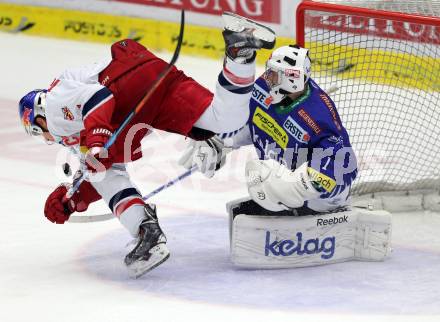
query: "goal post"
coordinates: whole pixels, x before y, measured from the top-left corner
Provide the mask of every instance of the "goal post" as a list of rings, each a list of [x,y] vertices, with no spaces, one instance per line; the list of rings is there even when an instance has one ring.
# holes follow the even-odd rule
[[[440,210],[440,8],[426,7],[426,1],[383,1],[304,1],[299,4],[296,14],[296,36],[298,44],[309,49],[312,62],[312,76],[322,88],[337,87],[338,91],[331,94],[350,137],[352,145],[358,159],[359,173],[352,190],[352,196],[363,196],[370,203],[382,205],[390,200],[398,207],[409,209],[412,202],[419,203],[425,208]],[[389,196],[386,202],[381,196]]]

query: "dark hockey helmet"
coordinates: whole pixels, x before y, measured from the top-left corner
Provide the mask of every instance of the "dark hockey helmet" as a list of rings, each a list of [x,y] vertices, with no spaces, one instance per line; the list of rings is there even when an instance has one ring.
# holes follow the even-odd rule
[[[44,131],[35,122],[36,117],[39,116],[45,117],[45,95],[47,90],[40,89],[36,89],[26,94],[19,102],[18,111],[19,109],[19,116],[23,126],[27,134],[35,136],[36,135],[41,135]]]

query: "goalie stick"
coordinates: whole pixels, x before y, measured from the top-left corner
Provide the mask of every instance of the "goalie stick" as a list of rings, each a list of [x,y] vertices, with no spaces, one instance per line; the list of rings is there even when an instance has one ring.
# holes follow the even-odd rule
[[[172,186],[178,182],[191,175],[198,170],[197,166],[193,166],[188,170],[183,173],[177,177],[171,180],[142,197],[143,200],[146,201],[160,192]],[[109,220],[116,217],[111,213],[106,214],[90,216],[80,215],[75,215],[70,217],[68,222],[73,223],[83,223],[104,221]],[[328,94],[331,94],[339,90],[339,87],[335,84],[334,84],[324,91]],[[231,151],[230,149],[226,151]]]

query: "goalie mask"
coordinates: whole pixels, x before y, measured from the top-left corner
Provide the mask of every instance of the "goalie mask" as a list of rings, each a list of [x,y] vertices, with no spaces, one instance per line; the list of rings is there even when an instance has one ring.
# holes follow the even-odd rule
[[[19,105],[19,116],[23,126],[27,134],[34,136],[40,135],[44,132],[41,127],[34,122],[37,116],[45,117],[45,104],[46,90],[37,89],[28,93],[20,100]]]
[[[304,90],[306,84],[310,78],[311,68],[311,62],[308,56],[308,50],[295,45],[289,45],[276,49],[266,63],[266,70],[263,76],[270,89],[270,94],[273,98],[272,103],[279,103],[287,94],[300,92]]]

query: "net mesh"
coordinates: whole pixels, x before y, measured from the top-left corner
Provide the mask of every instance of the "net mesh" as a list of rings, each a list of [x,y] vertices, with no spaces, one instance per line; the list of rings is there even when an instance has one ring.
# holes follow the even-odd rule
[[[322,88],[329,88],[336,85],[339,89],[331,95],[351,138],[351,142],[358,158],[359,175],[353,186],[353,194],[362,194],[383,191],[401,191],[425,189],[439,189],[440,185],[440,94],[440,25],[424,24],[375,18],[374,14],[368,18],[358,16],[354,13],[340,14],[326,12],[307,10],[305,14],[305,46],[309,48],[312,61],[313,77]],[[439,16],[439,4],[428,1],[349,1],[350,5],[382,9],[433,16]],[[339,4],[345,1],[330,1]]]
[[[334,0],[330,1],[318,0],[314,0],[314,2],[329,3],[334,4],[345,5],[355,7],[365,8],[397,12],[421,15],[427,16],[440,17],[440,1],[424,0],[364,0]]]

